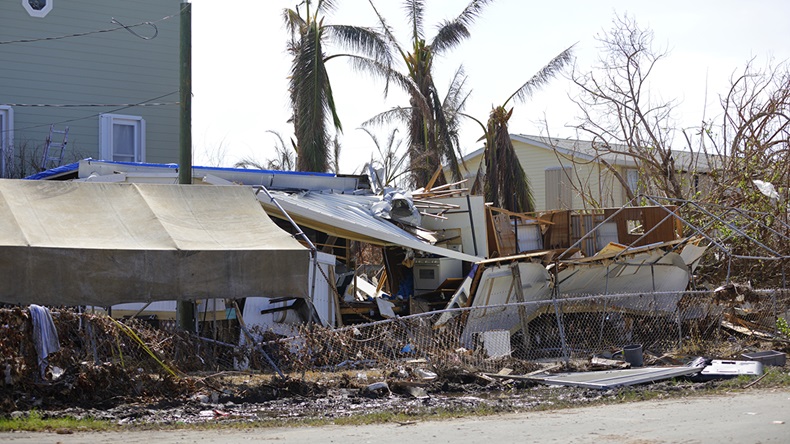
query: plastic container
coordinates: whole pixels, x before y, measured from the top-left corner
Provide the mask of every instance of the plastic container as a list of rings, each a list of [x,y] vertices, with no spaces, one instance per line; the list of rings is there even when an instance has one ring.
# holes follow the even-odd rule
[[[623,359],[631,365],[631,367],[639,367],[643,366],[643,352],[641,344],[633,344],[624,346],[623,351]]]
[[[768,351],[764,351],[745,353],[741,354],[741,357],[748,360],[761,362],[763,365],[770,366],[776,366],[783,367],[786,363],[786,353],[770,350]]]

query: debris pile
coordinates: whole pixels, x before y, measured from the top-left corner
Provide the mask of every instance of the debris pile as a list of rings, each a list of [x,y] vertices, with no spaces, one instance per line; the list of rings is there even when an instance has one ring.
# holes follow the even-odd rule
[[[16,308],[0,309],[0,346],[2,360],[0,364],[4,376],[0,391],[0,412],[56,405],[111,405],[131,399],[152,399],[177,397],[194,391],[194,380],[182,376],[183,372],[205,369],[206,363],[194,351],[198,345],[194,338],[184,334],[173,334],[158,330],[134,320],[121,323],[108,317],[77,313],[71,309],[53,309],[51,314],[60,346],[59,350],[48,354],[44,368],[39,367],[40,356],[35,346],[35,332],[29,309]]]

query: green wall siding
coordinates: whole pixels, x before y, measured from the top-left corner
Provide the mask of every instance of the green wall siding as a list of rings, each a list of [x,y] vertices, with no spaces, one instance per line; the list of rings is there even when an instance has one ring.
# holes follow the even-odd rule
[[[0,1],[0,81],[0,104],[135,104],[163,96],[153,102],[177,102],[179,85],[179,19],[180,0],[54,0],[52,11],[44,18],[31,17],[23,7],[20,0]],[[146,120],[146,162],[178,162],[178,104],[163,106],[135,107],[91,107],[67,108],[14,106],[15,151],[27,150],[29,156],[40,153],[52,123],[56,123],[58,128],[69,127],[69,142],[65,160],[99,156],[98,138],[99,122],[98,113],[108,113],[141,116]],[[127,26],[147,21],[156,22],[159,34],[151,40],[144,40],[123,29],[84,36],[27,43],[5,43],[18,40],[53,37],[113,28],[112,17]],[[155,31],[149,26],[139,26],[132,29],[142,36],[151,36]]]

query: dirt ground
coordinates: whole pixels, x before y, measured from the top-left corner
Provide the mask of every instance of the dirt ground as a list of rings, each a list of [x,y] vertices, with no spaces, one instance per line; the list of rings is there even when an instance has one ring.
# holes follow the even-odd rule
[[[258,422],[275,422],[316,419],[333,419],[365,414],[387,412],[425,415],[438,410],[464,412],[482,409],[495,412],[511,412],[516,410],[550,406],[559,403],[581,404],[616,396],[616,392],[567,388],[554,388],[535,384],[481,378],[475,374],[459,372],[443,374],[432,380],[418,379],[408,372],[402,375],[360,370],[350,372],[328,373],[283,381],[276,376],[230,373],[200,377],[192,376],[189,384],[193,389],[170,397],[131,397],[126,401],[107,399],[103,402],[58,402],[54,396],[43,399],[38,411],[43,417],[89,417],[129,425]],[[668,391],[701,389],[711,384],[688,383],[680,385],[665,385]],[[9,413],[11,417],[27,414],[27,409]]]
[[[464,372],[445,373],[432,380],[422,380],[411,374],[384,374],[374,371],[323,374],[315,381],[293,379],[285,381],[269,376],[231,373],[195,378],[190,382],[195,391],[168,398],[158,397],[148,400],[138,397],[125,402],[109,399],[102,403],[57,404],[53,399],[36,411],[44,418],[94,418],[128,426],[188,424],[223,424],[242,423],[269,425],[315,420],[333,420],[369,414],[393,413],[417,417],[477,413],[506,413],[569,406],[583,406],[600,401],[615,401],[623,399],[660,398],[698,395],[721,390],[727,380],[715,380],[704,382],[682,381],[664,381],[646,385],[608,390],[545,386],[536,383],[497,379]],[[11,417],[28,415],[27,409],[9,413]]]
[[[0,441],[19,444],[32,443],[129,443],[191,443],[212,444],[257,441],[270,442],[316,442],[398,444],[405,442],[472,443],[509,442],[532,443],[562,442],[575,443],[716,443],[728,442],[747,443],[786,443],[790,432],[790,390],[784,389],[754,390],[736,393],[731,392],[713,396],[648,401],[545,411],[502,414],[483,417],[466,417],[440,421],[420,421],[357,426],[336,426],[247,429],[142,431],[133,432],[56,434],[52,433],[0,433]]]

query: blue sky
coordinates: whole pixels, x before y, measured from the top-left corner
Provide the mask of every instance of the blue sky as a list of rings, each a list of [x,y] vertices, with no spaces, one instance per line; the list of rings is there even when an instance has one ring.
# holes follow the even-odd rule
[[[654,74],[651,93],[663,99],[677,101],[678,128],[699,124],[704,111],[708,117],[717,113],[718,96],[727,90],[730,76],[754,57],[757,66],[790,59],[790,29],[785,22],[790,15],[790,3],[782,0],[761,0],[747,2],[737,0],[711,1],[707,0],[650,2],[630,0],[527,2],[520,0],[499,0],[491,4],[472,28],[472,37],[435,63],[435,84],[443,90],[460,64],[464,65],[472,92],[466,112],[484,121],[493,104],[501,102],[556,55],[574,42],[578,67],[589,70],[599,54],[594,36],[610,28],[615,15],[627,13],[642,27],[653,30],[655,46],[669,51]],[[284,46],[288,37],[282,21],[282,9],[296,5],[294,1],[225,2],[193,0],[193,136],[195,164],[229,165],[246,156],[262,161],[274,156],[275,137],[265,131],[278,131],[286,140],[291,137],[287,89],[289,62]],[[342,135],[341,172],[353,173],[372,156],[373,146],[369,136],[356,128],[376,113],[407,103],[405,96],[393,90],[385,100],[381,83],[352,71],[342,59],[334,59],[328,67],[344,131]],[[579,114],[568,97],[575,94],[568,81],[559,77],[525,104],[516,104],[510,130],[515,133],[575,137],[571,126]],[[338,0],[339,9],[325,19],[329,23],[374,26],[377,21],[367,0]],[[465,0],[426,1],[425,33],[431,37],[438,22],[455,16],[468,4]],[[399,0],[377,0],[375,4],[397,31],[406,32],[406,22]],[[462,132],[462,149],[465,154],[479,147],[480,128],[470,121]],[[375,130],[385,140],[386,128]],[[404,34],[401,42],[407,44],[408,35]]]

